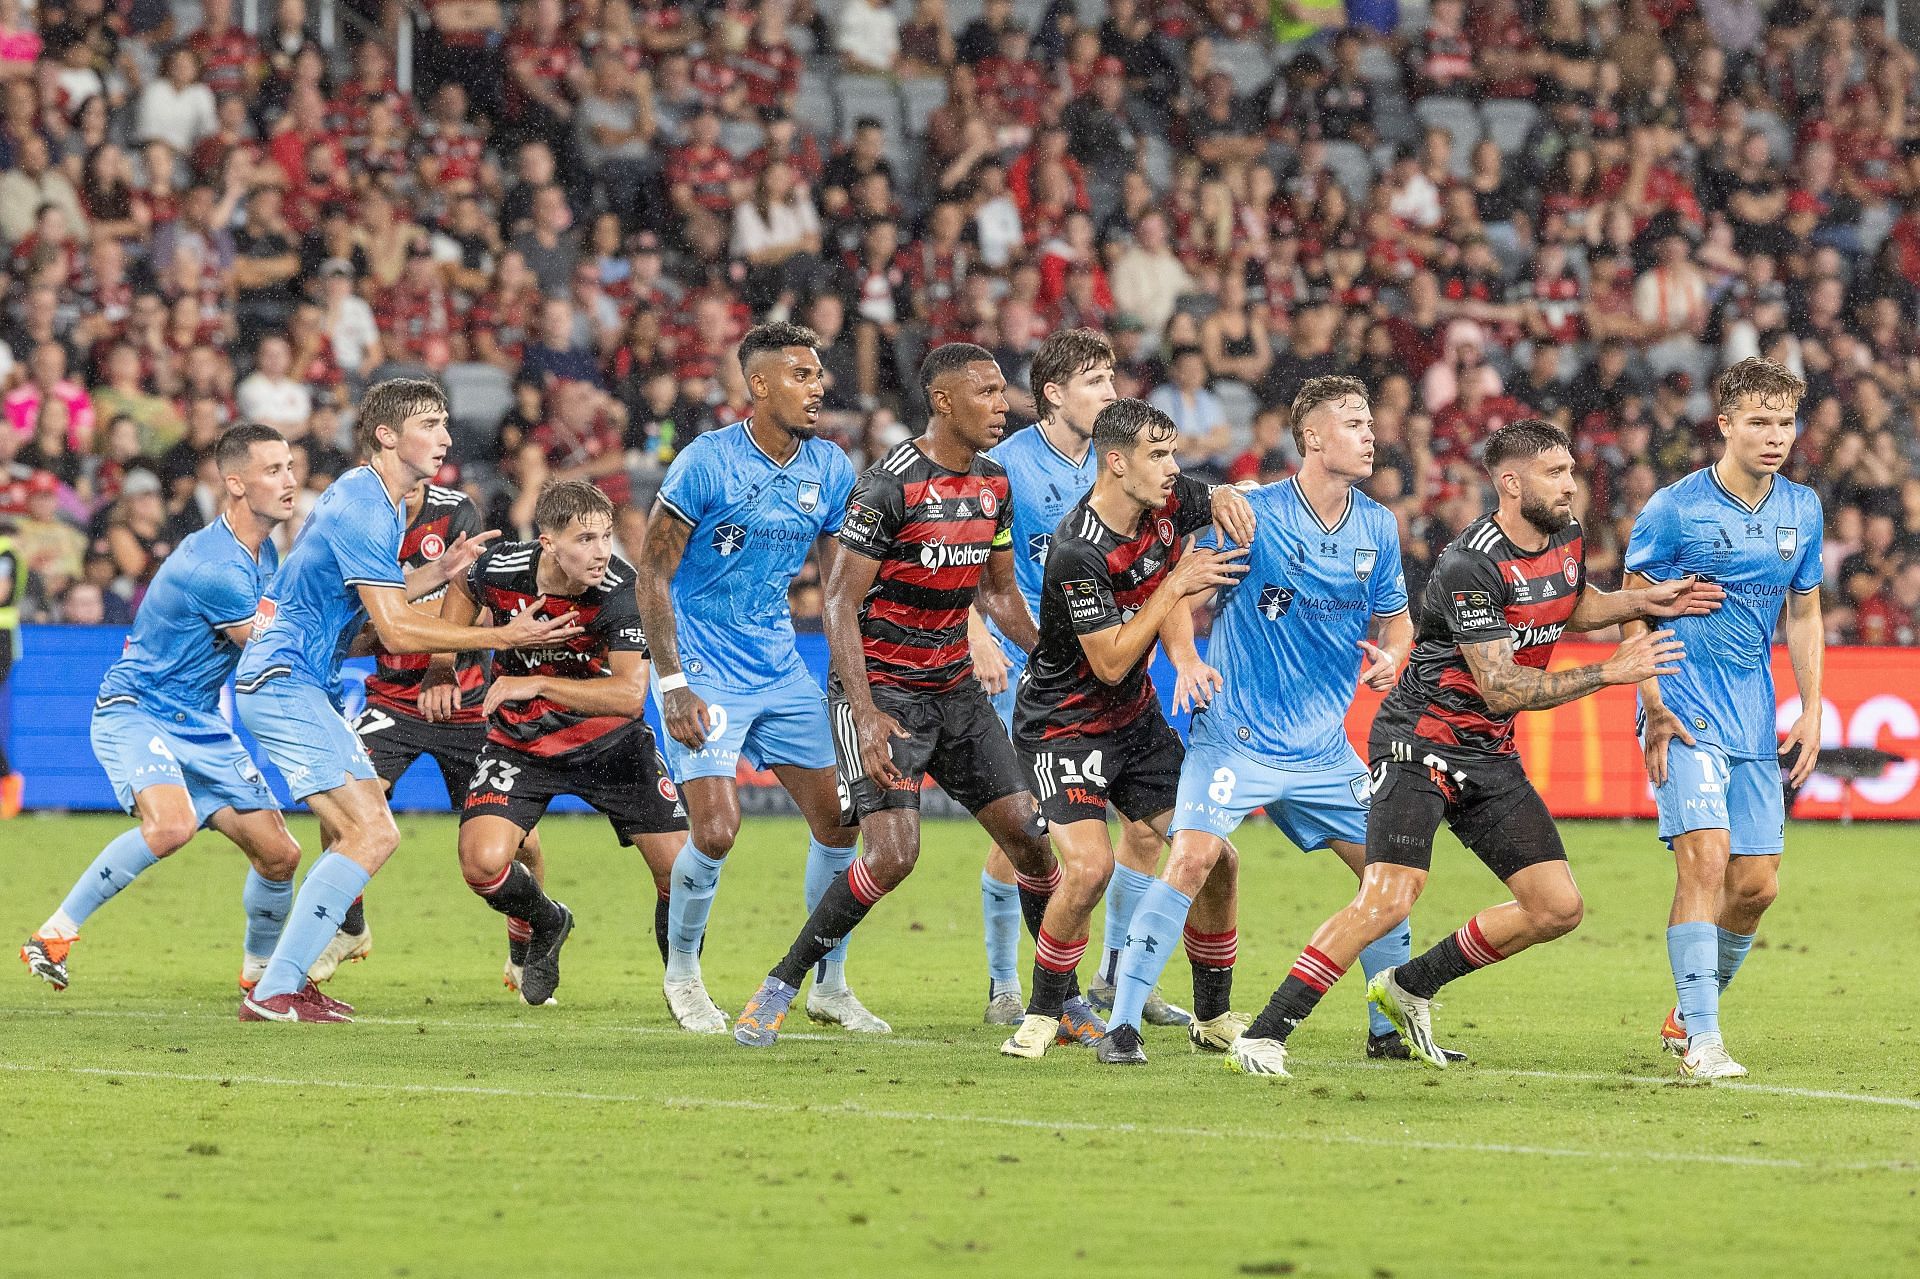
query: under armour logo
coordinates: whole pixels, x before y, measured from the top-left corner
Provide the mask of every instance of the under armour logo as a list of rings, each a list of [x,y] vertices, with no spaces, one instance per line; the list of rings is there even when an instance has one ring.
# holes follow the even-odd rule
[[[1145,951],[1150,954],[1156,953],[1157,947],[1157,940],[1149,934],[1137,939],[1133,935],[1129,934],[1126,939],[1125,947],[1130,948],[1138,941]]]
[[[324,920],[328,918],[328,912],[324,905],[315,906],[314,918]]]
[[[108,867],[103,867],[99,872],[99,877],[104,881],[111,881],[112,877],[112,868]]]

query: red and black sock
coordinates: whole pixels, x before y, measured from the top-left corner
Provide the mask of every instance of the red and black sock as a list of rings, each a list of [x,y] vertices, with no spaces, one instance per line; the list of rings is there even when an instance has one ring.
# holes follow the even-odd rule
[[[669,912],[670,890],[666,888],[659,888],[654,917],[654,929],[656,941],[663,964],[667,961],[669,932],[668,920]]]
[[[878,884],[861,860],[855,860],[844,873],[837,875],[828,887],[784,958],[770,974],[797,989],[808,973],[861,921],[888,890]]]
[[[1037,944],[1042,931],[1042,922],[1052,894],[1058,889],[1062,878],[1060,868],[1055,863],[1044,876],[1034,877],[1016,871],[1016,887],[1023,919],[1030,935]],[[1080,994],[1077,972],[1070,971],[1067,975],[1066,999]]]
[[[340,931],[357,936],[367,931],[362,898],[356,897],[349,907],[343,918]]]
[[[1284,1042],[1295,1027],[1309,1015],[1325,993],[1339,980],[1345,970],[1312,946],[1307,946],[1265,1007],[1245,1033],[1248,1038],[1266,1038]]]
[[[1078,964],[1084,956],[1088,943],[1087,936],[1065,941],[1055,938],[1042,926],[1037,934],[1031,998],[1027,1010],[1029,1014],[1060,1018]]]
[[[1495,963],[1505,957],[1488,943],[1476,920],[1471,918],[1463,927],[1397,969],[1394,978],[1403,990],[1417,998],[1432,999],[1442,985],[1478,969]]]
[[[1192,967],[1194,1001],[1193,1016],[1200,1021],[1210,1021],[1230,1009],[1233,969],[1237,956],[1237,928],[1214,934],[1202,933],[1189,926],[1183,932],[1183,943]]]
[[[493,879],[483,882],[468,881],[469,887],[495,910],[514,920],[526,921],[529,925],[529,937],[533,927],[540,923],[558,920],[558,908],[543,892],[531,873],[522,863],[510,862],[505,870]]]
[[[525,965],[528,945],[532,934],[531,924],[524,919],[508,916],[507,923],[510,962],[517,965]]]

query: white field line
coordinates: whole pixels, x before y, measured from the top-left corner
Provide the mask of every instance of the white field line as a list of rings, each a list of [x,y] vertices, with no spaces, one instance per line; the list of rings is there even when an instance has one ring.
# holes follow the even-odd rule
[[[465,1021],[424,1018],[382,1018],[355,1014],[355,1024],[479,1032],[520,1031],[578,1034],[664,1036],[696,1042],[701,1038],[672,1027],[559,1022],[551,1020]],[[1920,1111],[1920,1098],[1723,1080],[1710,1086],[1715,1090],[1816,1101],[1828,1101]],[[1629,1083],[1647,1085],[1678,1085],[1677,1077],[1472,1066],[1454,1067],[1463,1078],[1490,1077],[1581,1083]],[[112,1009],[0,1008],[0,1020],[14,1015],[136,1020],[158,1022],[180,1021],[225,1022],[236,1020],[223,1014],[182,1011]],[[1308,1060],[1301,1063],[1308,1077],[1322,1070],[1359,1071],[1409,1071],[1410,1065],[1338,1060]],[[780,1039],[859,1048],[868,1037],[844,1033],[782,1032]],[[890,1045],[951,1049],[961,1041],[928,1039],[889,1034],[871,1041]],[[724,1043],[724,1037],[712,1036],[717,1049]]]
[[[1296,1141],[1321,1145],[1565,1159],[1719,1165],[1746,1168],[1818,1171],[1879,1171],[1920,1172],[1920,1163],[1905,1161],[1823,1163],[1794,1159],[1703,1153],[1531,1146],[1502,1143],[1449,1142],[1354,1134],[1274,1131],[1248,1127],[1220,1129],[1199,1127],[1047,1120],[1019,1117],[890,1110],[845,1103],[807,1105],[684,1096],[651,1097],[633,1094],[452,1085],[57,1066],[0,1061],[0,1071],[153,1081],[329,1089],[421,1095],[473,1096],[659,1107],[668,1109],[734,1111],[827,1117],[846,1116],[886,1122],[933,1123],[1043,1131],[1227,1140]]]

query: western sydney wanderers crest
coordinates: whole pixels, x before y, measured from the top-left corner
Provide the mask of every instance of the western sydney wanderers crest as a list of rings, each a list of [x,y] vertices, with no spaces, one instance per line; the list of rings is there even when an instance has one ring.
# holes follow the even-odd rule
[[[1776,548],[1782,560],[1787,561],[1791,559],[1798,546],[1798,529],[1794,527],[1782,526],[1776,528]]]
[[[1579,571],[1576,561],[1571,557],[1567,557],[1564,561],[1563,568],[1563,574],[1567,583],[1570,587],[1576,585],[1578,581]]]
[[[1358,580],[1363,583],[1369,579],[1377,561],[1377,550],[1370,548],[1357,548],[1354,552],[1354,569]]]
[[[1155,525],[1157,535],[1162,543],[1170,546],[1174,540],[1174,525],[1170,519],[1162,517],[1156,520]]]
[[[982,487],[979,492],[979,505],[982,517],[993,518],[997,515],[997,499],[990,488]]]
[[[437,533],[429,532],[424,535],[419,544],[419,552],[427,561],[434,561],[441,557],[446,548],[445,540]]]
[[[821,496],[821,489],[819,483],[811,481],[801,481],[797,489],[797,502],[803,513],[811,513],[816,510]]]
[[[1286,616],[1294,599],[1295,592],[1288,588],[1269,584],[1262,587],[1257,607],[1260,613],[1271,622],[1276,622]]]

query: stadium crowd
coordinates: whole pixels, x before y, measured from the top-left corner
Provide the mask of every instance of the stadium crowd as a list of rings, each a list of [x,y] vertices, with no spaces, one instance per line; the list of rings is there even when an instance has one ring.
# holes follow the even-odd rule
[[[1285,407],[1308,376],[1352,372],[1374,390],[1378,469],[1369,490],[1398,513],[1413,590],[1440,548],[1490,504],[1475,445],[1502,422],[1540,414],[1577,441],[1590,570],[1611,586],[1633,517],[1651,494],[1715,455],[1711,376],[1736,358],[1765,353],[1810,382],[1791,474],[1825,498],[1829,638],[1871,644],[1920,643],[1920,144],[1919,59],[1888,33],[1879,5],[1757,0],[1335,0],[1058,0],[454,1],[342,3],[326,20],[305,0],[264,3],[251,33],[230,0],[0,0],[1,510],[27,563],[26,620],[125,623],[169,548],[218,509],[211,445],[230,421],[264,421],[293,440],[307,504],[350,463],[352,401],[370,379],[423,368],[449,388],[457,439],[450,473],[509,534],[525,535],[542,482],[589,478],[617,502],[626,545],[676,449],[748,412],[733,345],[754,319],[792,317],[821,334],[830,432],[861,466],[909,433],[920,412],[912,371],[930,345],[967,339],[995,351],[1027,421],[1026,362],[1049,330],[1086,324],[1112,334],[1122,394],[1148,397],[1181,424],[1183,466],[1214,478],[1277,480],[1295,465]],[[819,615],[818,581],[803,574],[793,599],[802,626]]]

